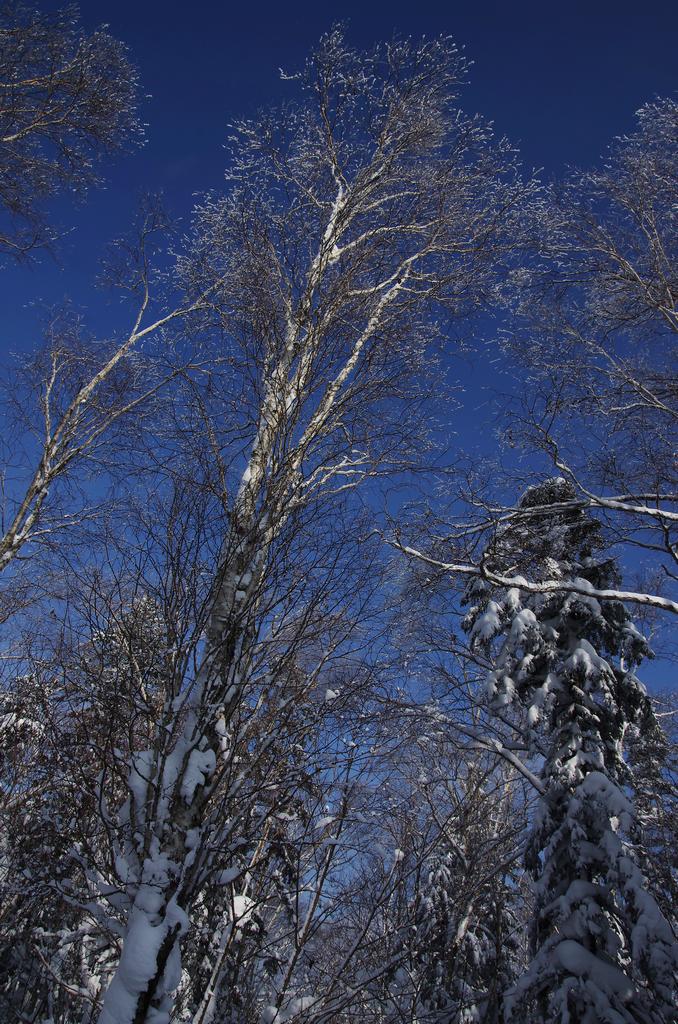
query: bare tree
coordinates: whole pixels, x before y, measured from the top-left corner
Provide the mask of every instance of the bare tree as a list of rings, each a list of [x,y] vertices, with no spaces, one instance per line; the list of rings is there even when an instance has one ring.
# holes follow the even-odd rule
[[[117,152],[143,140],[143,132],[136,115],[137,77],[124,45],[101,29],[87,36],[79,24],[77,8],[70,6],[55,14],[45,14],[13,0],[0,8],[0,209],[2,216],[0,231],[0,251],[20,258],[57,237],[45,216],[45,202],[62,191],[82,192],[96,180],[95,165],[101,154]]]
[[[212,513],[204,521],[204,533],[220,540],[197,620],[205,635],[173,658],[149,741],[132,752],[124,800],[108,793],[104,779],[99,801],[114,852],[98,902],[122,939],[120,959],[102,1004],[101,1022],[168,1019],[180,978],[180,945],[192,936],[190,917],[219,867],[229,871],[243,834],[263,843],[272,805],[260,793],[281,788],[276,743],[291,715],[302,715],[326,667],[359,632],[361,609],[351,550],[361,538],[348,528],[352,493],[366,480],[409,461],[419,413],[415,369],[425,367],[431,340],[439,336],[433,317],[460,317],[488,300],[521,244],[524,204],[535,188],[520,181],[510,148],[492,141],[487,126],[458,112],[454,102],[466,66],[448,39],[416,46],[398,42],[367,56],[350,52],[338,31],[326,37],[299,77],[301,103],[237,128],[230,194],[209,197],[197,211],[195,231],[180,268],[191,302],[203,306],[209,288],[210,311],[196,318],[196,328],[228,343],[225,371],[205,373],[187,416],[202,419]],[[333,536],[342,519],[348,547]]]
[[[92,466],[111,439],[114,429],[127,424],[135,414],[149,410],[153,400],[179,372],[186,373],[187,360],[175,356],[167,329],[207,306],[209,289],[184,303],[161,292],[153,295],[153,251],[167,223],[155,200],[143,206],[132,240],[120,240],[112,249],[117,263],[110,261],[111,283],[126,292],[132,309],[132,324],[123,337],[94,341],[83,336],[80,323],[70,311],[57,311],[48,325],[44,347],[20,368],[10,383],[6,414],[7,435],[3,445],[2,487],[3,501],[0,541],[0,572],[39,547],[56,544],[62,533],[88,514],[76,508],[66,488],[76,482],[84,466]],[[150,353],[150,342],[156,342],[156,359]]]
[[[643,590],[661,586],[667,596],[666,608],[675,588],[677,567],[678,484],[674,458],[678,441],[678,395],[675,378],[678,279],[676,214],[678,195],[678,104],[673,99],[659,99],[644,106],[637,112],[637,129],[611,145],[602,168],[572,174],[564,185],[554,190],[546,247],[549,258],[544,273],[537,275],[524,293],[521,305],[529,331],[517,329],[509,351],[530,373],[523,391],[522,409],[512,426],[514,437],[544,452],[558,472],[576,486],[576,498],[605,520],[611,537],[635,549],[632,558],[646,562],[649,578]]]
[[[645,105],[638,113],[638,130],[615,141],[602,168],[573,174],[562,186],[554,187],[541,212],[542,259],[520,283],[516,315],[509,321],[505,343],[507,355],[521,375],[518,399],[506,401],[501,425],[510,448],[544,455],[548,465],[572,485],[566,505],[573,512],[590,508],[605,525],[607,538],[627,553],[629,570],[640,580],[632,587],[611,589],[596,596],[631,603],[646,614],[677,613],[676,586],[678,509],[675,453],[678,442],[674,357],[676,337],[676,198],[678,194],[678,105],[669,98]],[[491,536],[524,519],[526,511],[501,501],[500,488],[521,471],[515,468],[484,475],[477,467],[454,483],[460,500],[452,515],[430,514],[423,541],[405,542],[403,529],[392,531],[391,540],[407,554],[436,572],[482,577],[495,586],[519,586],[530,593],[583,593],[574,580],[518,574],[496,564]]]

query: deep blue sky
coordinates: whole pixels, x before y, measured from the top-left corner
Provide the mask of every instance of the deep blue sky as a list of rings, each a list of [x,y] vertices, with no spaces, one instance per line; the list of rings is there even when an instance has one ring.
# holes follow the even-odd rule
[[[28,347],[36,323],[35,300],[53,304],[69,294],[99,320],[102,299],[90,290],[96,262],[105,243],[129,223],[139,193],[163,189],[173,214],[187,218],[194,193],[221,185],[224,166],[223,144],[229,120],[280,100],[286,94],[277,69],[295,70],[323,31],[337,18],[348,21],[350,41],[361,47],[397,32],[413,36],[451,34],[475,63],[462,103],[495,121],[497,129],[519,143],[528,167],[543,167],[547,176],[558,175],[567,163],[593,163],[611,137],[632,128],[634,111],[647,99],[677,90],[678,5],[662,0],[642,4],[625,1],[555,4],[521,0],[511,3],[347,2],[339,6],[308,2],[220,4],[206,0],[85,0],[80,9],[88,30],[107,22],[111,32],[126,41],[140,72],[144,94],[142,114],[149,127],[146,149],[109,166],[107,190],[96,192],[74,216],[69,204],[59,213],[62,224],[75,226],[60,248],[59,267],[45,261],[33,271],[5,269],[0,277],[0,295],[5,313],[1,352]],[[42,7],[55,8],[62,4],[44,1]]]
[[[285,91],[276,70],[297,68],[319,36],[337,17],[348,22],[350,40],[357,45],[369,45],[395,31],[410,35],[451,34],[475,63],[466,100],[522,145],[527,163],[558,171],[566,161],[594,161],[606,139],[630,126],[633,111],[645,100],[677,89],[678,5],[667,2],[581,2],[562,4],[527,2],[421,3],[348,2],[337,6],[318,3],[229,3],[91,0],[82,6],[83,19],[91,28],[103,19],[129,45],[151,99],[144,105],[149,128],[149,146],[144,163],[128,169],[129,181],[156,177],[170,190],[200,188],[219,182],[222,161],[219,149],[228,119],[279,99]]]
[[[225,165],[224,142],[229,121],[284,99],[287,87],[277,69],[296,70],[323,31],[338,19],[347,21],[349,42],[365,47],[396,32],[416,37],[443,33],[453,36],[475,63],[461,104],[494,120],[497,129],[520,145],[527,168],[543,167],[545,177],[560,176],[567,164],[594,164],[612,137],[633,129],[633,112],[648,99],[678,91],[678,3],[662,0],[640,3],[627,0],[554,3],[517,0],[513,2],[378,2],[349,0],[340,6],[290,0],[284,3],[253,2],[229,4],[206,0],[82,0],[81,13],[87,30],[107,22],[112,33],[125,41],[139,70],[144,94],[142,116],[147,125],[148,143],[142,151],[118,160],[108,168],[106,189],[91,194],[86,204],[74,211],[69,201],[59,204],[60,223],[72,228],[60,247],[57,261],[46,258],[31,269],[8,266],[0,272],[0,300],[3,312],[0,340],[0,370],[11,352],[29,349],[37,342],[40,310],[70,295],[77,306],[86,308],[93,330],[104,336],[118,323],[121,309],[92,287],[104,244],[129,226],[139,193],[163,190],[171,212],[187,222],[195,193],[221,185]],[[492,395],[485,362],[482,383],[468,370],[469,399],[464,412],[455,416],[463,445],[479,444],[482,437],[492,448]],[[63,4],[44,1],[41,6],[54,9]]]

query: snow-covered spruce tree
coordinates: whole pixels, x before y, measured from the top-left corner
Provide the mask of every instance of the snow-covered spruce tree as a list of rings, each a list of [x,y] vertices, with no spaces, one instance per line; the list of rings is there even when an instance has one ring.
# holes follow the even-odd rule
[[[526,491],[514,516],[498,531],[484,558],[487,570],[517,577],[516,586],[497,592],[481,579],[470,585],[466,600],[473,605],[465,621],[473,642],[494,654],[494,666],[488,677],[490,705],[506,720],[515,714],[538,741],[544,756],[541,771],[543,794],[528,846],[527,863],[534,880],[536,907],[533,934],[533,958],[525,975],[506,996],[509,1018],[551,1024],[661,1024],[673,1019],[678,948],[670,928],[646,886],[623,741],[634,731],[655,728],[651,705],[633,670],[650,651],[620,602],[586,596],[587,589],[601,591],[619,584],[615,562],[605,554],[600,525],[576,499],[574,487],[560,477]],[[521,575],[576,584],[580,592],[533,593],[520,588]]]
[[[503,993],[515,976],[516,925],[506,867],[502,871],[491,855],[491,843],[479,843],[474,850],[473,837],[460,832],[459,836],[443,836],[423,863],[415,906],[415,929],[412,970],[417,986],[417,1020],[439,1024],[467,1024],[479,1020],[492,1024],[501,1020]],[[501,844],[497,842],[494,853],[499,863]]]
[[[374,913],[369,940],[345,981],[359,992],[362,983],[364,1004],[352,1019],[383,1024],[467,1024],[477,1021],[494,1024],[502,1020],[503,991],[516,979],[522,944],[516,913],[521,900],[515,881],[524,835],[524,816],[507,772],[497,768],[494,758],[476,750],[459,750],[426,715],[404,722],[395,706],[390,710],[399,739],[393,751],[396,757],[379,789],[374,846],[382,863],[373,863],[375,875],[394,872],[388,899],[381,903],[372,896],[364,901],[363,914]],[[411,745],[403,743],[403,736],[414,732]]]
[[[671,735],[671,718],[675,713],[674,701],[670,701],[668,715],[669,730],[665,731],[657,721],[657,727],[641,731],[631,744],[629,754],[636,813],[640,823],[644,857],[644,868],[652,892],[676,935],[678,931],[678,752],[675,740],[675,724]]]

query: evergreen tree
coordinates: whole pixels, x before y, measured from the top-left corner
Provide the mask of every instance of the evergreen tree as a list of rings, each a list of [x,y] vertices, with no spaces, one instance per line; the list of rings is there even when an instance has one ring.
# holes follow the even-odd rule
[[[428,790],[434,818],[445,822],[432,844],[423,819],[420,825],[424,848],[416,871],[411,873],[412,890],[408,895],[407,931],[394,932],[401,949],[407,947],[404,976],[409,980],[412,994],[409,1006],[401,999],[399,1020],[430,1024],[498,1024],[502,1020],[502,994],[518,975],[520,928],[517,920],[516,837],[523,832],[524,818],[509,779],[484,757],[466,752],[466,762],[453,779],[440,770],[446,781]],[[398,983],[389,983],[391,998],[397,1003]]]
[[[636,813],[641,826],[645,870],[651,890],[664,915],[678,934],[678,785],[678,749],[675,740],[656,722],[654,727],[641,731],[631,744],[629,752]]]
[[[501,1019],[501,992],[510,982],[515,964],[515,922],[507,880],[501,876],[488,878],[484,885],[476,876],[487,870],[487,860],[471,862],[456,842],[450,836],[434,849],[424,865],[415,909],[416,939],[413,961],[418,983],[418,1020],[440,1024],[470,1024],[477,1021],[493,1024]],[[475,883],[473,897],[467,900],[469,876]]]
[[[575,500],[575,490],[564,479],[553,479],[526,492],[514,517],[497,534],[484,563],[496,572],[511,573],[518,585],[497,594],[483,580],[472,584],[466,598],[472,605],[465,624],[475,645],[496,652],[488,683],[491,707],[529,730],[533,753],[543,752],[541,775],[543,793],[528,845],[527,865],[533,877],[536,900],[532,939],[533,956],[527,972],[508,995],[507,1008],[512,1019],[567,1024],[666,1022],[672,1019],[677,949],[673,934],[646,885],[638,818],[629,794],[630,777],[623,741],[640,730],[649,731],[656,725],[650,703],[633,670],[650,651],[620,602],[587,596],[585,590],[604,590],[619,585],[615,562],[605,554],[600,524]],[[536,593],[521,589],[522,574],[563,582],[563,590]],[[566,590],[571,583],[580,593]]]

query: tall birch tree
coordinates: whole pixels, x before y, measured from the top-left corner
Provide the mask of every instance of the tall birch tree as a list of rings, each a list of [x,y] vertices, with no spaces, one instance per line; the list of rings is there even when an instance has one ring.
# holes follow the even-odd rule
[[[494,296],[521,243],[525,204],[535,188],[519,180],[512,151],[480,119],[466,117],[455,105],[466,64],[447,38],[416,45],[397,41],[370,54],[356,54],[333,30],[294,79],[300,99],[282,110],[236,126],[229,191],[208,197],[197,210],[194,233],[179,268],[191,302],[221,281],[198,328],[220,333],[237,380],[235,391],[246,453],[223,467],[221,497],[224,528],[205,607],[204,640],[167,682],[151,745],[132,754],[126,800],[105,810],[116,849],[114,873],[101,897],[121,934],[120,959],[102,1003],[101,1024],[169,1021],[181,975],[181,945],[191,939],[191,913],[209,876],[230,862],[244,817],[253,816],[248,761],[255,751],[266,767],[280,721],[303,706],[322,666],[345,635],[340,627],[328,630],[322,653],[301,685],[288,686],[290,661],[322,605],[299,604],[299,575],[304,576],[306,546],[341,500],[382,470],[396,466],[406,454],[416,412],[416,367],[423,366],[443,319],[462,317]],[[218,421],[211,423],[216,477],[223,458]],[[327,562],[317,585],[325,595],[332,593],[335,569]],[[264,735],[258,728],[264,706],[272,712]]]

